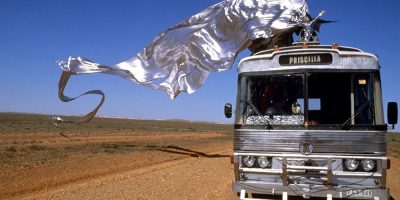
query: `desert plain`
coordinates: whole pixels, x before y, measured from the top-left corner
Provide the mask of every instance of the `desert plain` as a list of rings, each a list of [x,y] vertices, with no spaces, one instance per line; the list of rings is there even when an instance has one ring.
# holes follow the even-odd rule
[[[233,165],[229,162],[232,154],[233,130],[232,125],[176,120],[150,120],[103,118],[96,118],[90,123],[79,126],[71,123],[53,124],[47,115],[7,113],[0,113],[0,199],[238,199],[231,189],[231,185],[233,178]],[[388,173],[388,185],[395,200],[400,197],[400,134],[391,132],[388,136],[388,149],[391,162],[391,168]],[[65,121],[78,120],[74,117],[64,117]]]

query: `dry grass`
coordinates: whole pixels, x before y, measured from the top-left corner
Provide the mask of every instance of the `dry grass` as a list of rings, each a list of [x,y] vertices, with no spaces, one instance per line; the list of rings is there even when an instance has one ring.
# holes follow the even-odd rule
[[[224,131],[233,129],[231,125],[226,125],[207,123],[196,123],[179,120],[138,120],[126,119],[104,118],[95,118],[89,123],[79,126],[67,123],[57,126],[53,125],[48,115],[23,114],[9,113],[0,113],[0,134],[12,134],[10,133],[20,134],[36,132],[47,133],[63,132],[63,131],[83,133],[86,134],[96,133],[100,131],[106,131],[110,133],[129,131],[179,131]],[[63,117],[64,121],[73,120],[77,121],[78,117]]]
[[[119,154],[128,153],[136,151],[150,151],[155,149],[144,146],[140,140],[133,140],[133,136],[153,136],[170,135],[163,141],[157,141],[154,146],[170,145],[167,141],[177,135],[183,134],[194,133],[203,134],[201,133],[216,132],[223,133],[220,137],[210,139],[215,140],[227,140],[231,138],[232,129],[232,125],[226,125],[206,123],[195,123],[183,121],[134,120],[130,119],[95,118],[92,122],[84,125],[67,124],[67,123],[56,126],[49,121],[49,116],[29,114],[0,113],[0,167],[12,165],[14,166],[50,163],[59,162],[73,156],[78,155],[91,156],[101,154]],[[65,120],[77,120],[77,118],[71,117],[64,117]],[[207,142],[206,139],[198,142]]]

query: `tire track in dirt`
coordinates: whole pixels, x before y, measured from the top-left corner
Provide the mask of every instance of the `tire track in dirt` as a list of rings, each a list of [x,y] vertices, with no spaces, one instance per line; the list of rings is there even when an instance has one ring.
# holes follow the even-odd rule
[[[177,160],[169,161],[130,171],[114,174],[99,178],[66,185],[47,192],[25,196],[23,199],[121,199],[233,199],[237,197],[231,190],[231,183],[233,179],[233,167],[230,163],[230,159],[231,149],[224,150],[206,154],[215,156],[189,157]]]

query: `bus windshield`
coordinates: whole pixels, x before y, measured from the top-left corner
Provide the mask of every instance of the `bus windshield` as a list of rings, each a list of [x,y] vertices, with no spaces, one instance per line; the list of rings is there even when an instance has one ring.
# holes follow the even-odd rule
[[[343,129],[347,129],[354,125],[374,125],[373,77],[367,73],[339,73],[313,72],[313,73],[265,75],[242,76],[239,80],[239,100],[238,111],[240,123],[250,125],[290,126],[307,126],[334,125]]]

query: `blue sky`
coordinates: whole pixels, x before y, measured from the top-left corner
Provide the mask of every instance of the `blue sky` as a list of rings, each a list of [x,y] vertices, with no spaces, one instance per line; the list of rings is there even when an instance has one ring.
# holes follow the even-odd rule
[[[129,58],[139,52],[157,35],[169,27],[218,2],[217,0],[100,0],[0,0],[0,83],[0,112],[31,112],[36,113],[78,115],[85,114],[97,105],[99,96],[86,96],[70,103],[62,103],[57,96],[57,85],[61,71],[56,64],[56,60],[65,60],[70,56],[83,56],[100,63],[111,65]],[[211,74],[203,87],[190,95],[182,93],[174,100],[170,100],[168,96],[162,92],[150,89],[115,76],[96,74],[73,76],[66,90],[66,95],[75,96],[92,89],[101,89],[106,95],[106,100],[98,114],[102,115],[152,119],[185,119],[232,123],[233,119],[225,119],[222,108],[226,102],[235,102],[237,73],[236,66],[232,70]],[[384,102],[400,100],[399,84],[400,70],[400,40],[398,32],[400,31],[400,1],[396,0],[377,1],[373,0],[308,0],[311,15],[315,16],[324,8],[327,12],[323,18],[339,22],[323,26],[320,38],[323,44],[339,43],[340,45],[353,46],[378,55],[382,69],[382,74]],[[242,52],[241,57],[248,55],[248,52]]]

